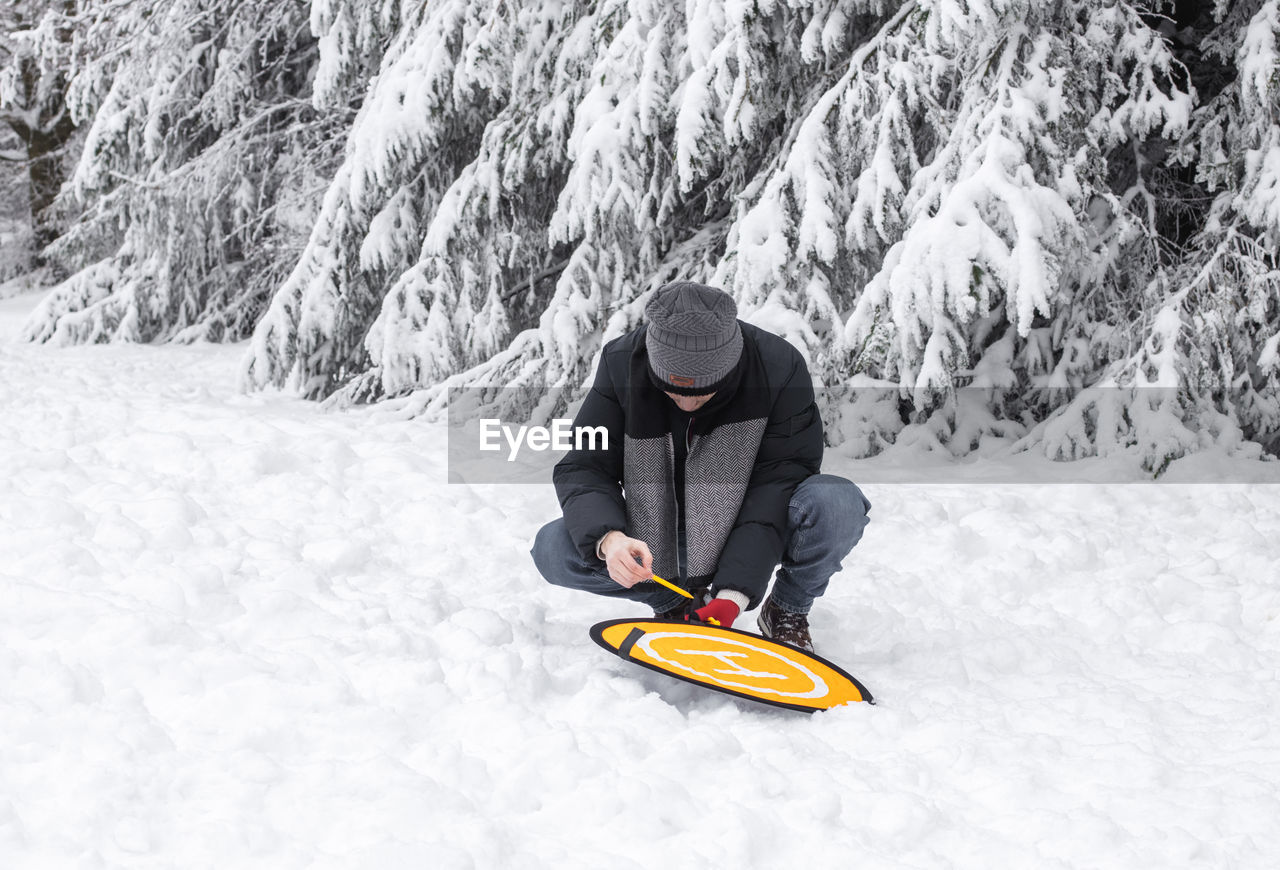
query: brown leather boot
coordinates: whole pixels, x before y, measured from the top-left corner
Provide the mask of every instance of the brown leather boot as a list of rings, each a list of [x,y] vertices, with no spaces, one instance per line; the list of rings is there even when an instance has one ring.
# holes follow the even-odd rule
[[[786,611],[777,606],[770,597],[761,608],[757,623],[762,635],[767,638],[792,645],[811,653],[815,652],[810,634],[807,615]]]

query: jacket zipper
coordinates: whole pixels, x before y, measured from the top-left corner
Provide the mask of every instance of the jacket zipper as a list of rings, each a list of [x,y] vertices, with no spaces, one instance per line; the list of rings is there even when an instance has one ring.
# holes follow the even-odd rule
[[[680,519],[680,502],[676,494],[676,484],[674,462],[675,458],[674,445],[672,443],[672,458],[673,462],[670,477],[674,507],[673,546],[675,550],[676,570],[678,575],[677,582],[683,586],[684,579],[680,557],[679,535]]]
[[[685,492],[681,494],[687,499],[688,483],[688,464],[692,448],[692,429],[694,418],[691,414],[687,424],[685,435],[686,451],[682,478]],[[680,560],[679,525],[680,521],[679,500],[678,498],[676,514],[677,518],[676,541],[678,563]],[[688,551],[686,545],[684,558],[682,577],[686,582],[690,572],[688,561]],[[688,535],[688,530],[686,526],[686,542]],[[686,502],[686,513],[688,512]]]

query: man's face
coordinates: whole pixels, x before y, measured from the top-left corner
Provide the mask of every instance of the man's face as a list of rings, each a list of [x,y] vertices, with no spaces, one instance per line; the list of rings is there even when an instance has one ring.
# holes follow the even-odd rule
[[[670,392],[664,392],[677,406],[681,410],[685,412],[692,412],[697,410],[708,402],[715,394],[714,392],[699,396],[689,396],[681,395]]]

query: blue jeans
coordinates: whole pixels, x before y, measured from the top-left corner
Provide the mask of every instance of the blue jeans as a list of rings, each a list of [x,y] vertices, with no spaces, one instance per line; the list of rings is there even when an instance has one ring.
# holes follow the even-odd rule
[[[842,561],[859,541],[869,520],[870,503],[857,486],[848,480],[834,475],[818,474],[805,479],[796,489],[789,504],[787,532],[781,566],[776,575],[772,596],[775,605],[789,612],[808,613],[814,600],[825,592],[831,576],[840,570]],[[656,584],[645,583],[629,589],[614,582],[599,559],[584,560],[560,518],[543,526],[537,534],[530,554],[543,577],[554,585],[587,591],[610,597],[644,602],[660,613],[678,606],[684,599]]]

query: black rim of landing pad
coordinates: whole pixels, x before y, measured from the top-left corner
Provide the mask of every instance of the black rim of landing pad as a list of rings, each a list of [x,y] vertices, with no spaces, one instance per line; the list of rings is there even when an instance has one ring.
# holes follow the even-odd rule
[[[670,677],[718,692],[770,706],[810,713],[825,711],[836,707],[819,707],[788,703],[742,692],[685,676],[631,656],[630,652],[636,641],[646,632],[644,626],[666,627],[671,626],[693,626],[748,638],[756,645],[777,647],[817,662],[849,681],[858,690],[863,702],[875,705],[875,699],[862,683],[842,668],[824,657],[792,645],[743,630],[710,625],[706,623],[672,619],[642,618],[612,619],[593,625],[590,630],[591,639],[605,650],[631,663]],[[616,648],[604,640],[604,632],[613,626],[633,624],[637,628]]]

